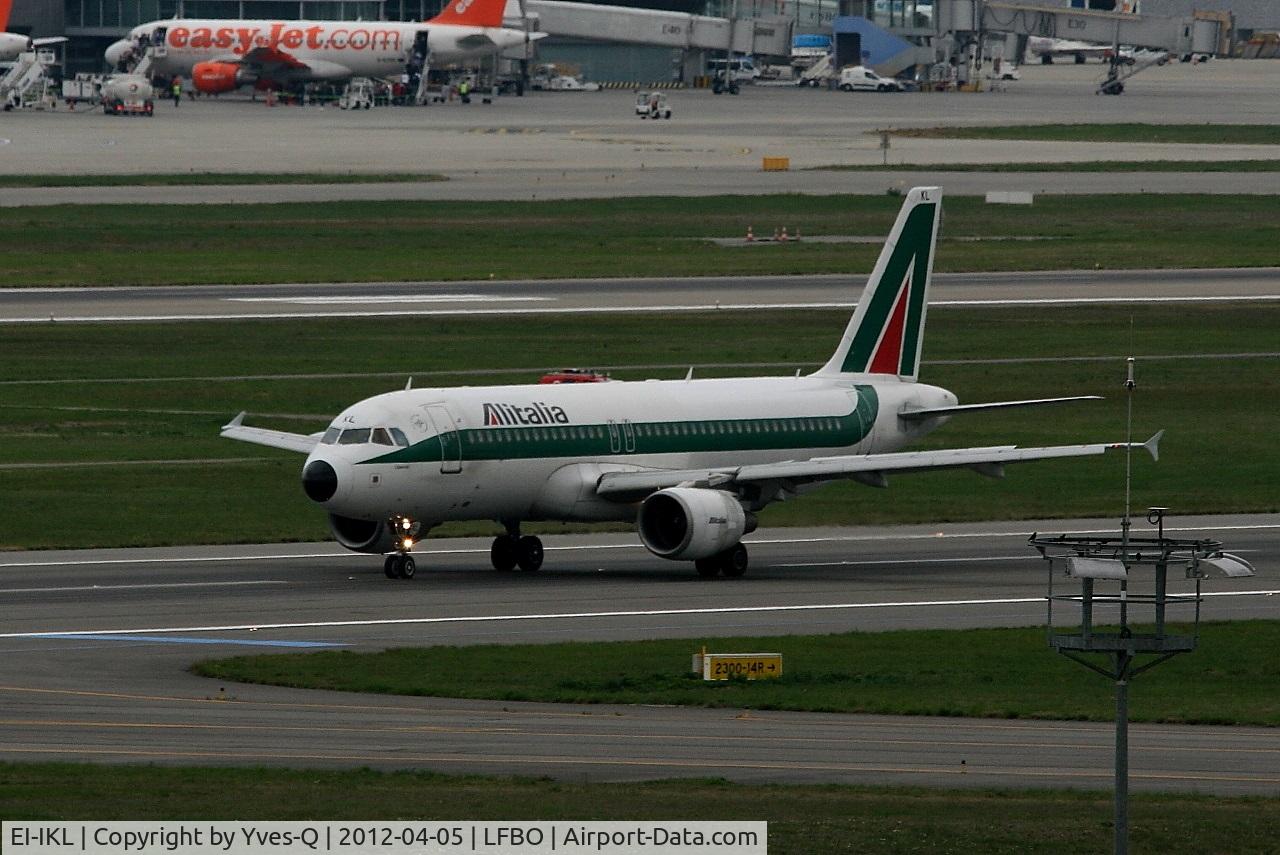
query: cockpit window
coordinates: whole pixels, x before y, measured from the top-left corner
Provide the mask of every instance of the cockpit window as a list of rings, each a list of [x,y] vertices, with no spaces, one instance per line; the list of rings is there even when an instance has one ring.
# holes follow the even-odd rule
[[[339,444],[348,445],[362,444],[369,442],[371,430],[367,428],[362,429],[348,429],[343,431],[338,441]]]
[[[375,444],[391,446],[393,443],[387,429],[379,427],[372,430],[371,441]]]
[[[324,434],[320,441],[323,444],[330,445],[336,443],[341,432],[340,428],[332,427],[324,432]]]
[[[398,428],[393,427],[389,429],[390,433],[394,440],[396,445],[403,447],[408,447],[410,444],[405,434]]]

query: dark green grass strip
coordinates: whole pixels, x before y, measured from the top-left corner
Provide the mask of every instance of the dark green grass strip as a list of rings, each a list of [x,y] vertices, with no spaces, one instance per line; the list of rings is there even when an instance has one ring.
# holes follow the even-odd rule
[[[773,855],[825,855],[829,853],[990,853],[994,855],[1063,855],[1107,851],[1111,842],[1111,796],[1105,793],[1031,792],[836,786],[747,786],[711,779],[618,783],[451,776],[422,772],[291,770],[260,768],[184,768],[55,764],[0,764],[0,800],[6,820],[242,820],[247,821],[366,820],[701,820],[769,822],[769,852]],[[1280,799],[1134,793],[1129,807],[1133,851],[1229,853],[1251,855],[1274,852],[1275,828],[1280,827]]]
[[[1038,124],[983,127],[969,126],[893,129],[892,133],[897,136],[939,138],[1033,140],[1051,140],[1095,142],[1140,143],[1235,144],[1280,145],[1280,127],[1273,124],[1162,124],[1137,123],[1083,124]]]
[[[902,631],[811,636],[411,648],[364,654],[346,651],[238,657],[197,663],[195,673],[220,679],[372,693],[574,703],[671,704],[693,706],[885,714],[1109,721],[1115,717],[1110,682],[1049,650],[1043,627],[1006,629]],[[1130,696],[1131,721],[1280,726],[1280,621],[1234,621],[1203,625],[1200,647],[1135,679]],[[784,676],[778,680],[707,682],[689,672],[690,655],[705,645],[712,652],[781,652],[784,658]],[[1043,575],[1039,560],[1028,547],[1028,574]],[[855,558],[847,573],[856,578],[859,572]]]
[[[123,174],[29,175],[17,174],[0,176],[0,187],[22,188],[67,187],[213,186],[236,185],[371,184],[433,182],[448,180],[446,176],[430,173],[281,173],[259,172],[207,173],[185,173]]]
[[[994,163],[858,164],[810,167],[814,170],[838,171],[897,172],[905,171],[924,172],[1056,173],[1088,173],[1111,172],[1116,173],[1149,172],[1206,173],[1275,172],[1280,171],[1280,160],[1177,161],[1173,160],[1153,161],[1111,161]]]
[[[754,197],[642,198],[532,202],[357,202],[260,205],[63,206],[20,208],[0,219],[0,245],[6,248],[0,286],[92,285],[557,278],[607,276],[865,273],[881,249],[876,244],[792,243],[781,252],[751,253],[693,238],[742,237],[751,225],[759,235],[782,226],[807,234],[886,234],[902,202],[892,197],[775,195]],[[948,197],[936,269],[948,271],[1254,266],[1275,264],[1280,227],[1274,196],[1114,195],[1041,197],[1033,207],[988,205],[979,197]],[[1046,240],[952,240],[952,238],[1032,237]]]

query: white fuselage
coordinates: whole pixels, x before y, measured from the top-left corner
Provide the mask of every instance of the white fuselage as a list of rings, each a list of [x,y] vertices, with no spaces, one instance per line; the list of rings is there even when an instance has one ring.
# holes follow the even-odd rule
[[[956,397],[942,388],[875,377],[814,377],[687,380],[407,390],[377,396],[353,405],[335,419],[326,438],[307,459],[329,463],[337,474],[337,490],[323,505],[330,513],[355,519],[382,520],[400,514],[433,525],[451,519],[631,520],[636,506],[596,497],[595,484],[605,471],[729,466],[895,451],[943,423],[945,418],[908,422],[897,417],[903,409],[954,405]],[[408,448],[345,441],[367,437],[359,432],[343,438],[339,431],[400,430]],[[773,497],[760,496],[760,507]]]
[[[189,75],[196,63],[216,61],[237,62],[253,50],[263,48],[278,51],[305,65],[321,70],[311,75],[304,70],[281,75],[292,80],[327,79],[356,76],[384,76],[401,73],[408,62],[418,33],[427,32],[430,62],[451,62],[521,45],[527,35],[521,30],[423,22],[364,22],[197,19],[175,19],[147,23],[134,28],[127,39],[111,45],[105,57],[114,65],[122,54],[144,37],[151,41],[157,29],[163,30],[162,49],[153,54],[152,68],[160,75]]]
[[[0,62],[10,62],[18,59],[21,54],[29,49],[30,41],[26,36],[10,33],[0,32]]]

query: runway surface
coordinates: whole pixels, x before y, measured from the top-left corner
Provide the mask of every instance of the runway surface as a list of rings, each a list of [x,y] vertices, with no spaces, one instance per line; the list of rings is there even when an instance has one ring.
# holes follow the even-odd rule
[[[1025,542],[1029,531],[1115,531],[1115,521],[1071,521],[764,531],[751,536],[752,568],[743,580],[700,581],[687,566],[656,560],[627,535],[547,537],[547,564],[538,574],[498,574],[489,569],[487,540],[427,541],[420,553],[418,579],[408,582],[386,580],[377,557],[349,555],[330,543],[6,554],[0,560],[0,756],[4,759],[423,768],[454,772],[520,773],[591,781],[713,775],[744,781],[824,781],[962,786],[1060,786],[1104,788],[1110,780],[1111,730],[1104,724],[901,718],[641,707],[605,707],[378,697],[218,683],[190,676],[183,668],[199,657],[341,645],[358,650],[413,645],[683,637],[766,635],[916,627],[1036,625],[1044,621],[1045,567]],[[1280,734],[1273,729],[1142,726],[1131,728],[1133,786],[1137,789],[1280,794]],[[1169,527],[1180,536],[1216,537],[1256,564],[1257,578],[1207,583],[1206,619],[1278,618],[1280,516],[1173,518]]]
[[[710,277],[631,279],[576,279],[509,281],[335,283],[98,288],[0,288],[0,323],[36,323],[54,321],[103,321],[206,320],[249,318],[329,317],[670,311],[783,307],[852,307],[865,284],[863,276],[818,276]],[[1031,305],[1042,303],[1256,300],[1280,300],[1280,267],[1213,270],[1060,271],[996,273],[937,273],[932,282],[931,305]]]

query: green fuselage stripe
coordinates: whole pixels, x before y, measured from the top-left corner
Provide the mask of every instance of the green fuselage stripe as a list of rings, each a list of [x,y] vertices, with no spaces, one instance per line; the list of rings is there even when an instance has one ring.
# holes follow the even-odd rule
[[[471,461],[542,458],[600,457],[632,454],[649,455],[726,451],[779,450],[795,448],[838,448],[854,446],[871,432],[878,410],[878,396],[872,386],[858,386],[858,404],[850,413],[838,416],[810,416],[744,419],[633,422],[623,421],[586,425],[489,426],[452,431],[362,462],[367,463],[439,463],[443,459]]]

